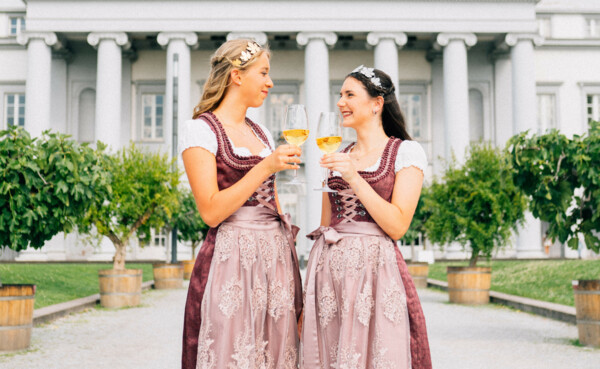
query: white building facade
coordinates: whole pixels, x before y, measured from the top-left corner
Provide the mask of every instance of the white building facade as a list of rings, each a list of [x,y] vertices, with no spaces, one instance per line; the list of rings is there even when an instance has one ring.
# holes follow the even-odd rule
[[[453,153],[461,161],[470,142],[484,140],[502,147],[511,136],[527,129],[538,133],[554,127],[569,135],[586,132],[589,119],[600,120],[600,0],[402,0],[344,1],[330,0],[238,1],[47,0],[5,0],[0,3],[0,129],[19,124],[36,136],[48,128],[69,134],[81,142],[104,141],[114,150],[133,142],[147,148],[172,153],[177,123],[190,118],[209,70],[209,57],[224,40],[248,36],[272,48],[271,75],[275,85],[262,107],[249,112],[250,117],[268,126],[276,139],[280,136],[283,110],[288,103],[301,103],[307,106],[310,128],[314,133],[319,112],[334,110],[343,77],[360,64],[378,67],[393,76],[411,136],[425,148],[430,164],[425,181],[442,172],[444,160]],[[319,225],[321,193],[311,190],[319,184],[318,150],[311,137],[304,149],[304,167],[300,174],[308,183],[298,188],[279,184],[280,201],[302,229],[298,242],[299,254],[306,258],[311,245],[302,236]],[[91,248],[77,234],[53,238],[41,251],[26,251],[18,255],[5,250],[0,258],[23,260],[108,260],[114,252],[109,242]],[[555,244],[546,253],[542,244],[544,225],[530,215],[526,225],[499,256],[523,258],[588,255],[585,249],[572,251]],[[152,244],[144,248],[133,245],[128,256],[132,259],[158,259],[168,257],[169,236],[157,230]],[[436,251],[437,257],[464,257],[459,248],[453,246]],[[188,259],[189,248],[180,244],[180,259]],[[351,142],[353,132],[344,132],[344,140]]]

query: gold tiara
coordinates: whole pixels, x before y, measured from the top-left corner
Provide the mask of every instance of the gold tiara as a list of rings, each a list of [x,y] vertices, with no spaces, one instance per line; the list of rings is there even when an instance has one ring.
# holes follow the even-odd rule
[[[244,65],[250,60],[261,50],[261,46],[257,43],[254,41],[249,41],[246,48],[241,54],[239,58],[235,59],[232,63],[234,66],[239,67]]]

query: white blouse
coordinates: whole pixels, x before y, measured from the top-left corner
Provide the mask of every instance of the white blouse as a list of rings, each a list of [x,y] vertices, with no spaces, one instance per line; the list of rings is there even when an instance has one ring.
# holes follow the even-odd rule
[[[218,145],[215,133],[203,119],[186,120],[179,129],[179,136],[178,148],[180,154],[187,149],[193,147],[202,147],[216,156]],[[251,151],[245,147],[236,147],[228,137],[236,155],[247,157],[252,156]],[[271,147],[276,148],[271,134],[265,126],[257,124],[266,136]],[[258,155],[264,157],[268,156],[272,152],[267,143],[263,142],[265,147]],[[253,129],[254,134],[262,141],[257,133]]]

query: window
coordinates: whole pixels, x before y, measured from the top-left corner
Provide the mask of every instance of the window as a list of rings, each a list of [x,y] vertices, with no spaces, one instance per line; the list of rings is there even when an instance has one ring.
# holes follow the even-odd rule
[[[10,20],[10,25],[9,34],[15,36],[25,30],[25,18],[23,17],[11,17]]]
[[[167,242],[167,234],[166,229],[162,228],[159,230],[152,229],[152,246],[159,246],[163,247],[166,246]]]
[[[266,112],[264,123],[267,128],[271,133],[276,143],[283,140],[282,135],[286,105],[294,104],[299,102],[299,88],[297,83],[293,82],[278,82],[270,91],[266,101],[264,105]]]
[[[587,18],[586,21],[586,36],[590,38],[600,38],[600,17],[596,17],[594,18]]]
[[[414,140],[418,140],[423,139],[423,134],[422,130],[423,122],[423,108],[422,104],[423,98],[422,94],[418,93],[400,93],[399,98],[399,102],[402,113],[403,112],[407,128],[409,133]]]
[[[24,128],[25,118],[25,94],[21,93],[6,93],[5,95],[4,108],[5,106],[4,114],[6,125],[9,126],[17,125]]]
[[[539,134],[544,133],[549,130],[557,127],[556,120],[556,95],[552,93],[537,93],[537,106],[538,110],[537,119],[537,133]]]
[[[551,38],[551,30],[552,32],[551,25],[551,19],[549,18],[539,18],[537,19],[538,29],[538,34],[544,37],[545,38]]]
[[[142,94],[142,109],[143,115],[142,119],[143,123],[142,132],[142,141],[151,141],[162,140],[164,137],[163,110],[164,104],[164,94]]]
[[[587,122],[594,120],[595,121],[600,121],[600,94],[587,94],[586,99],[586,114]]]

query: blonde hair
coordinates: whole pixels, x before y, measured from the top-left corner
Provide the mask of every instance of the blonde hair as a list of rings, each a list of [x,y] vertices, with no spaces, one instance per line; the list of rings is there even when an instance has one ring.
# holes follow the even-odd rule
[[[204,85],[201,99],[197,106],[195,106],[193,113],[193,120],[206,111],[213,110],[220,105],[230,84],[230,74],[233,69],[237,69],[241,71],[247,70],[264,52],[270,58],[270,52],[267,46],[261,46],[260,50],[251,56],[243,65],[239,65],[241,60],[242,52],[246,51],[249,42],[254,42],[250,39],[236,39],[227,41],[218,48],[211,58],[210,62],[211,68],[209,75]]]

